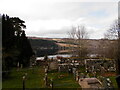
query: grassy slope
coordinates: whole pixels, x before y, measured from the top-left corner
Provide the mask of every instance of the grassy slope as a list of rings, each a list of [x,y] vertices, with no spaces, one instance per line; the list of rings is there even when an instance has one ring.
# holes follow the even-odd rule
[[[44,81],[43,79],[45,74],[44,73],[44,68],[42,67],[36,67],[34,70],[33,72],[33,70],[28,68],[20,69],[20,71],[17,71],[15,68],[10,75],[10,78],[3,81],[2,86],[3,84],[3,88],[22,88],[22,76],[26,73],[28,73],[26,83],[26,88],[42,88],[46,87],[44,85]],[[80,88],[79,84],[75,81],[72,74],[65,73],[55,72],[52,72],[48,73],[48,75],[49,81],[52,77],[53,80],[54,86],[54,88]],[[115,82],[115,77],[109,77],[113,83],[114,87],[117,87],[116,80]]]
[[[22,88],[22,76],[26,73],[28,73],[26,81],[26,88],[43,88],[45,87],[43,78],[44,78],[45,73],[44,72],[44,68],[42,67],[36,67],[34,70],[33,72],[33,70],[28,68],[20,69],[20,71],[17,71],[15,68],[10,75],[10,78],[3,81],[3,88]],[[78,83],[73,79],[73,75],[66,73],[62,73],[55,72],[51,73],[48,73],[48,74],[49,81],[52,77],[53,78],[54,88],[78,88],[80,87]],[[60,75],[63,75],[61,78]]]
[[[43,68],[36,67],[34,70],[34,71],[31,69],[20,69],[20,71],[17,71],[15,68],[10,75],[10,78],[6,80],[3,81],[3,88],[22,88],[22,76],[26,73],[28,73],[26,81],[26,88],[40,88],[44,87],[44,86],[43,82],[44,84],[43,80],[44,74]]]

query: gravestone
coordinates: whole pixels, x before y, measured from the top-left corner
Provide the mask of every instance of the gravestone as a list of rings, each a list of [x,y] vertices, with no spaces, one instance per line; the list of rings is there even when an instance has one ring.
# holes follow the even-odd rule
[[[68,71],[70,73],[72,73],[72,68],[69,68]]]
[[[89,72],[88,74],[87,72],[86,78],[90,78]]]
[[[105,69],[102,65],[101,67],[101,74],[102,76],[105,72]]]
[[[76,81],[79,81],[79,74],[77,70],[76,73]]]
[[[47,86],[48,76],[47,78],[47,74],[46,72],[44,79],[45,82],[45,86]]]
[[[49,69],[52,70],[58,69],[58,63],[55,61],[51,62],[49,65]]]
[[[48,68],[46,66],[45,71],[45,73],[48,73]]]
[[[73,74],[75,80],[76,78],[76,68],[73,68]]]
[[[59,65],[58,70],[59,73],[61,71],[61,67]]]

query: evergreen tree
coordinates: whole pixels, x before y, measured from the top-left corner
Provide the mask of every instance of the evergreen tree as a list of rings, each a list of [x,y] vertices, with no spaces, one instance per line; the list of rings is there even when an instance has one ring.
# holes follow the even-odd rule
[[[22,64],[24,65],[22,66],[27,66],[29,65],[29,61],[30,57],[34,54],[30,44],[25,34],[25,31],[23,29],[27,27],[23,24],[26,22],[22,20],[17,17],[9,17],[8,15],[4,15],[3,13],[2,18],[2,53],[3,51],[2,55],[3,59],[2,63],[3,67],[2,70],[3,68],[3,72],[6,71],[10,70],[11,67],[16,66],[17,66],[18,61],[19,62]]]

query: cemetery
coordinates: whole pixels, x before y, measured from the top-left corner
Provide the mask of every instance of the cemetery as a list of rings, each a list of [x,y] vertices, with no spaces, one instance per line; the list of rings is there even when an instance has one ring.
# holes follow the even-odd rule
[[[117,87],[117,85],[115,79],[115,64],[114,60],[109,60],[91,59],[85,59],[85,63],[81,65],[81,64],[78,60],[69,58],[54,58],[56,59],[50,58],[50,59],[48,58],[45,62],[45,59],[37,61],[34,62],[36,63],[31,63],[31,64],[30,68],[23,68],[15,69],[12,71],[11,72],[11,77],[14,77],[14,81],[13,79],[9,79],[8,81],[3,81],[3,87],[10,87],[12,88],[17,87],[22,88],[23,86],[26,88],[47,88],[82,88],[84,87],[83,83],[87,86],[93,88],[91,87],[98,88],[105,88],[109,87],[110,88]],[[15,83],[13,82],[17,82],[20,81],[19,83]],[[109,74],[104,74],[107,73]],[[9,84],[8,86],[8,82]],[[25,84],[25,86],[23,85]],[[105,76],[106,75],[108,76]],[[23,83],[24,81],[24,84]]]
[[[48,81],[51,82],[51,78],[50,80],[51,77],[53,82],[55,80],[56,83],[56,79],[60,80],[58,79],[62,78],[66,76],[64,74],[62,75],[58,75],[58,74],[63,73],[65,73],[69,75],[72,75],[72,79],[76,81],[80,86],[81,87],[82,87],[81,80],[84,80],[84,78],[86,83],[88,82],[86,81],[87,79],[89,83],[90,82],[88,86],[89,87],[105,88],[109,87],[110,88],[116,87],[117,85],[115,81],[115,77],[113,80],[113,78],[115,75],[116,68],[115,67],[115,61],[110,59],[111,60],[106,59],[108,60],[102,59],[86,59],[84,60],[84,64],[83,66],[83,62],[81,66],[81,61],[80,63],[77,59],[65,58],[52,59],[54,58],[50,59],[48,59],[47,62],[48,63],[46,67],[45,68],[45,72],[46,74],[45,79],[47,75],[49,79]],[[95,82],[91,82],[94,81],[92,78],[96,78],[95,79]],[[55,76],[57,75],[57,77]],[[114,85],[113,83],[114,81]],[[48,86],[50,86],[49,84]],[[90,86],[91,85],[93,86]]]
[[[116,69],[115,62],[115,60],[111,60],[110,58],[110,60],[98,59],[85,59],[85,66],[86,72],[91,72],[89,73],[97,72],[101,72],[99,73],[104,74],[106,72],[110,72],[115,73]]]

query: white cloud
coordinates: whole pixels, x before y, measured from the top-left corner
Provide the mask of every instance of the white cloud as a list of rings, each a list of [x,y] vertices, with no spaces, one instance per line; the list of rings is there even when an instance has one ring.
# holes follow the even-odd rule
[[[79,24],[85,25],[89,32],[93,32],[91,34],[91,38],[101,38],[105,30],[108,29],[109,25],[113,22],[113,20],[117,18],[118,9],[117,5],[118,0],[95,0],[68,0],[70,1],[66,0],[31,0],[2,0],[0,3],[0,9],[1,13],[6,13],[10,16],[15,16],[19,17],[24,20],[25,20],[27,27],[26,31],[27,35],[48,36],[46,37],[65,37],[66,33],[67,33],[66,31],[73,25],[81,25]],[[60,30],[62,33],[59,34]]]

